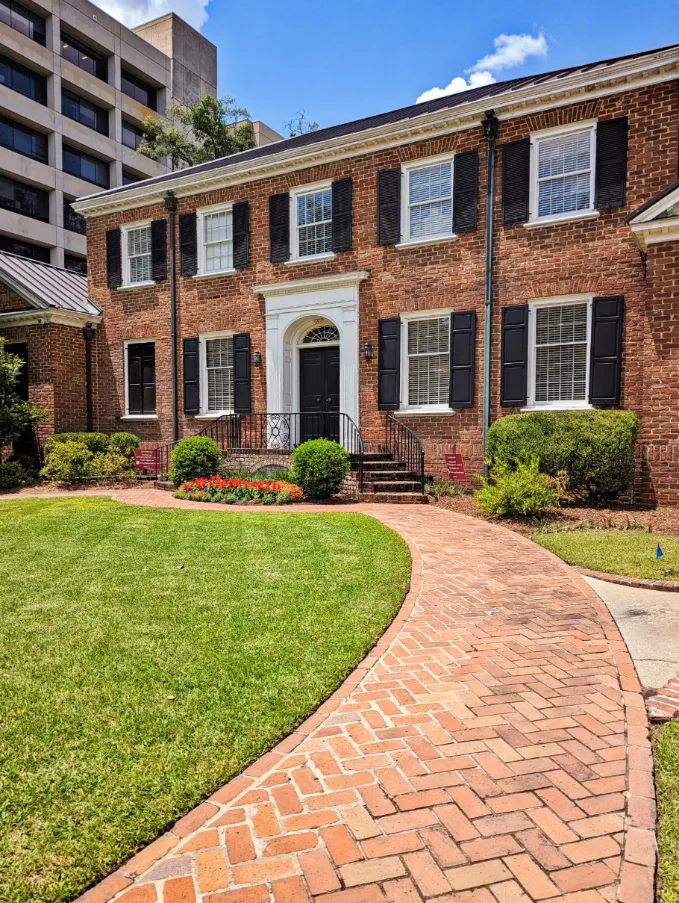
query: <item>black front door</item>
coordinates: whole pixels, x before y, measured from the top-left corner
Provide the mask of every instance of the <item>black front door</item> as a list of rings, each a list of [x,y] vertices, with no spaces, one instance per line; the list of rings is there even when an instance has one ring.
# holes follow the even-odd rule
[[[339,346],[307,348],[300,349],[300,400],[301,422],[301,441],[316,438],[327,438],[339,442]]]
[[[14,390],[23,401],[29,401],[28,356],[27,342],[19,342],[17,343],[5,343],[4,348],[5,353],[18,356],[24,363],[19,373],[19,378]],[[34,434],[32,428],[27,428],[13,443],[13,450],[15,455],[35,456],[36,451]]]

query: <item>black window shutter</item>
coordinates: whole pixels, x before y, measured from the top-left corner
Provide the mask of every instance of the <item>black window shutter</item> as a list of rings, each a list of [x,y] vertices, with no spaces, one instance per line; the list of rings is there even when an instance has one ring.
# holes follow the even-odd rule
[[[502,217],[503,225],[509,225],[527,222],[529,218],[530,158],[530,139],[526,138],[502,145]]]
[[[160,220],[156,220],[151,223],[151,249],[152,271],[152,279],[157,282],[164,281],[167,277],[166,250],[167,222],[164,218]]]
[[[153,342],[135,343],[127,346],[127,368],[128,414],[154,414],[156,410],[155,346]]]
[[[475,230],[477,226],[478,188],[478,150],[471,150],[456,155],[454,159],[453,194],[453,233],[461,233]]]
[[[378,245],[389,245],[398,243],[400,239],[401,224],[400,219],[401,167],[387,170],[378,171],[378,181],[377,202],[378,206],[377,219],[377,239]]]
[[[627,157],[628,149],[628,117],[599,122],[597,126],[596,141],[595,205],[597,209],[608,209],[624,205],[626,200]]]
[[[183,338],[183,388],[184,412],[188,414],[198,414],[200,409],[199,372],[199,338]]]
[[[152,414],[156,412],[156,384],[155,361],[155,342],[142,343],[142,401],[143,413],[148,414]]]
[[[450,377],[449,404],[451,408],[465,408],[474,406],[475,383],[476,311],[451,312],[450,341]]]
[[[528,305],[507,306],[502,308],[501,361],[501,406],[522,406],[527,403],[528,339]]]
[[[611,405],[620,404],[621,361],[622,355],[622,334],[624,303],[624,296],[594,297],[592,310],[590,364],[590,379],[589,400],[591,404]]]
[[[127,346],[128,406],[128,413],[132,415],[142,413],[142,345],[137,343]]]
[[[233,266],[237,269],[249,266],[249,201],[234,203],[232,211],[233,233]]]
[[[118,288],[122,283],[121,233],[121,229],[117,228],[106,231],[107,282],[108,288]]]
[[[195,212],[180,214],[178,219],[179,227],[180,265],[180,274],[183,276],[192,276],[196,274],[197,270],[197,246],[196,217]]]
[[[234,335],[233,340],[234,384],[234,409],[236,413],[251,413],[251,380],[250,357],[250,333],[242,333]]]
[[[401,324],[399,316],[398,317],[378,319],[378,409],[383,410],[393,410],[398,409],[400,402],[400,344]]]
[[[269,196],[269,222],[270,244],[270,261],[274,263],[287,261],[290,256],[290,202],[288,192]]]
[[[343,178],[332,183],[332,251],[337,252],[351,250],[352,246],[352,178]]]

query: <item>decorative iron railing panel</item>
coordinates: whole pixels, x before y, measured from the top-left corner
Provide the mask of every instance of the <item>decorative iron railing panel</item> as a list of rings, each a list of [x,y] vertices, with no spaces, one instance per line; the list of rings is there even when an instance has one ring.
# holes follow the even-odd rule
[[[304,441],[317,438],[329,438],[343,446],[352,457],[356,465],[359,484],[361,490],[363,485],[363,465],[364,445],[361,433],[351,417],[343,413],[333,412],[317,412],[309,413],[292,412],[288,413],[260,413],[222,415],[204,427],[198,434],[212,438],[222,451],[245,450],[291,451]],[[177,443],[171,443],[157,448],[157,479],[165,479],[168,475],[172,450]]]
[[[385,442],[384,451],[393,456],[394,460],[405,464],[407,471],[414,474],[420,485],[420,489],[424,493],[424,465],[425,457],[423,444],[419,437],[407,426],[387,412],[385,427]]]

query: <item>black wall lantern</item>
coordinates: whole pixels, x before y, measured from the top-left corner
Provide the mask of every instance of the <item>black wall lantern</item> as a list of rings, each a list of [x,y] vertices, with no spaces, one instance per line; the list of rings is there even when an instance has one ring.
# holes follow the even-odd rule
[[[255,366],[261,366],[262,358],[261,351],[256,349],[253,353],[253,359]]]
[[[365,341],[363,347],[363,352],[365,360],[368,361],[372,359],[373,355],[373,347],[371,341]]]

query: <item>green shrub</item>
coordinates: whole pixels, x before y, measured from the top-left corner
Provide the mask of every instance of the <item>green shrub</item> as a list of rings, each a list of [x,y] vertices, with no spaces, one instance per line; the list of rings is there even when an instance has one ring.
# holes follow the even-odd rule
[[[515,468],[503,461],[494,464],[490,478],[480,477],[483,486],[474,492],[478,506],[488,515],[539,517],[558,509],[562,488],[559,479],[540,472],[538,458],[535,456],[519,461]]]
[[[301,487],[307,498],[327,498],[337,493],[350,468],[349,456],[345,449],[336,442],[325,439],[314,439],[301,444],[292,452],[292,481]]]
[[[71,432],[69,433],[56,433],[46,439],[45,446],[45,452],[48,453],[55,445],[71,442],[79,443],[85,446],[87,450],[94,454],[106,451],[110,443],[110,437],[102,433],[96,432]]]
[[[181,440],[175,445],[172,451],[169,473],[169,478],[175,489],[183,483],[201,477],[207,477],[217,474],[222,454],[215,441],[206,436],[192,436]]]
[[[135,461],[135,450],[140,447],[141,441],[139,437],[129,432],[118,432],[113,434],[109,438],[109,448],[124,456],[128,460],[129,464],[134,465]]]
[[[520,461],[537,456],[541,472],[554,476],[565,473],[567,491],[576,496],[598,498],[614,497],[630,487],[634,479],[634,447],[639,428],[638,416],[633,412],[614,410],[593,410],[589,411],[565,411],[533,412],[504,416],[493,423],[488,432],[487,455],[491,466],[504,462],[515,468]]]
[[[91,466],[91,476],[109,479],[123,478],[128,479],[136,477],[136,470],[130,465],[130,461],[128,457],[115,449],[111,448],[107,451],[94,454]]]
[[[7,461],[0,464],[0,489],[12,489],[24,484],[28,481],[28,477],[22,465],[19,461]]]
[[[46,462],[39,474],[46,479],[61,482],[73,482],[92,476],[92,464],[94,455],[82,442],[70,441],[59,441],[46,448]]]
[[[461,483],[450,480],[432,480],[425,483],[425,493],[436,498],[455,496],[461,495],[465,493],[465,488]]]

